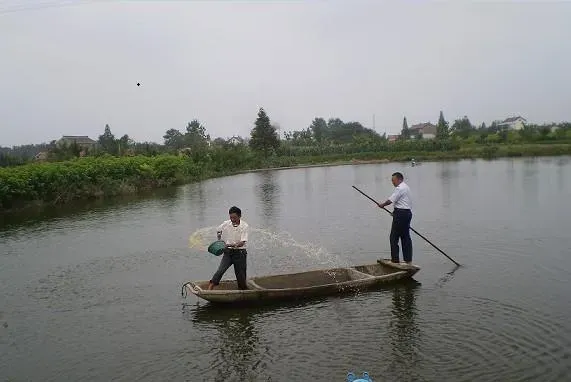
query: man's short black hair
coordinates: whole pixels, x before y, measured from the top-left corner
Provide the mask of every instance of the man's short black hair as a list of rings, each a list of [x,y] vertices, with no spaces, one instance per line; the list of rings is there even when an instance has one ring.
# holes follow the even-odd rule
[[[402,174],[403,173],[397,172],[393,173],[392,176],[393,176],[400,180],[403,180],[404,178]]]
[[[241,217],[241,209],[236,206],[232,206],[229,210],[229,214],[233,214],[234,212],[237,216]]]

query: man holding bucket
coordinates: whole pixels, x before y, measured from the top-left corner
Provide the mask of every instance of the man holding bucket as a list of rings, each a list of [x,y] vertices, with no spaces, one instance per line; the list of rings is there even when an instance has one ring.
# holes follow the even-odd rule
[[[209,284],[209,291],[215,286],[219,285],[221,278],[230,266],[234,264],[234,269],[239,289],[243,290],[247,290],[246,280],[247,256],[246,244],[248,240],[248,235],[249,227],[247,223],[241,219],[241,212],[240,208],[234,206],[229,209],[229,220],[224,221],[217,229],[217,236],[218,240],[224,239],[225,243],[224,254],[218,269],[214,274]]]

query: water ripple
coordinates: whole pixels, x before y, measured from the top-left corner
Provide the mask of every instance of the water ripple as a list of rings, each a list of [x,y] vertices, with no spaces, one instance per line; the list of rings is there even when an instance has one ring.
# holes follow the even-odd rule
[[[423,355],[429,363],[449,363],[455,366],[448,366],[441,372],[463,376],[457,381],[486,380],[494,379],[501,380],[512,380],[515,375],[525,375],[529,380],[556,381],[562,369],[549,367],[559,364],[561,359],[569,356],[568,350],[571,346],[569,327],[564,325],[560,317],[554,317],[542,311],[499,302],[493,299],[447,294],[445,299],[447,304],[455,307],[454,312],[447,312],[446,319],[425,321],[424,324],[431,328],[431,337],[438,342],[438,347],[424,341]],[[570,364],[560,366],[569,372]],[[436,304],[431,310],[437,310],[443,306]]]

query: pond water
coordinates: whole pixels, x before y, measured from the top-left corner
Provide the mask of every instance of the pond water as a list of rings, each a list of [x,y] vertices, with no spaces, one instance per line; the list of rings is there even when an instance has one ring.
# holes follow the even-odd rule
[[[263,381],[344,381],[348,371],[368,372],[375,381],[565,381],[571,372],[571,306],[569,297],[571,273],[571,157],[423,163],[412,168],[408,163],[371,164],[272,171],[238,175],[159,191],[150,196],[60,207],[35,215],[2,216],[0,231],[0,377],[10,381],[112,380]],[[401,170],[414,195],[413,227],[464,266],[458,268],[413,232],[414,263],[422,268],[413,281],[363,293],[254,308],[218,309],[192,296],[181,297],[181,285],[188,280],[209,279],[221,260],[205,252],[204,245],[215,239],[215,227],[227,218],[228,207],[238,205],[251,228],[247,275],[252,276],[367,263],[389,255],[390,216],[354,190],[352,184],[381,202],[392,193],[390,175]],[[224,278],[235,277],[231,267]]]

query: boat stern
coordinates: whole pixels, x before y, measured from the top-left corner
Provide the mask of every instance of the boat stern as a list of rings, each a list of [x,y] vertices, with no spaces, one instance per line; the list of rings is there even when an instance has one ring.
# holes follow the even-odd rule
[[[209,280],[202,280],[183,283],[183,289],[207,301],[218,303],[227,303],[244,302],[256,300],[260,298],[259,291],[248,282],[248,290],[239,290],[236,280],[222,280],[213,290],[208,290]]]
[[[398,263],[394,263],[389,259],[379,259],[378,258],[377,263],[390,268],[401,271],[405,271],[411,276],[412,276],[417,273],[420,269],[420,267],[416,265],[412,264],[408,264],[404,262]]]

